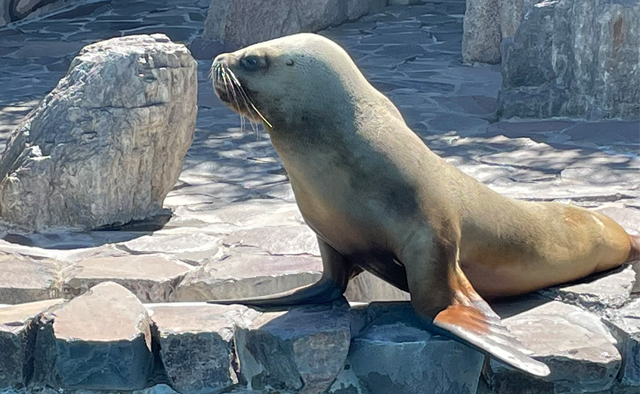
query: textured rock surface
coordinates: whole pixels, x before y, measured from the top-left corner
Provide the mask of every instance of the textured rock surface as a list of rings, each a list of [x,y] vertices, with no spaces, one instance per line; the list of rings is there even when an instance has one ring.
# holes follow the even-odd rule
[[[92,288],[90,292],[80,296],[44,315],[37,335],[34,356],[35,361],[34,380],[37,384],[69,389],[78,388],[84,389],[133,390],[145,388],[152,365],[150,320],[145,308],[135,296],[123,287],[113,282],[104,282]]]
[[[500,47],[502,39],[514,36],[524,16],[525,11],[534,0],[467,0],[464,21],[464,27],[462,47],[463,61],[467,63],[499,63],[501,58]]]
[[[532,8],[513,39],[503,44],[503,86],[499,99],[499,113],[502,117],[543,118],[558,116],[585,117],[589,119],[616,118],[640,119],[640,48],[636,44],[640,38],[640,1],[616,1],[600,0],[589,2],[570,0],[554,1],[539,1]]]
[[[293,307],[286,312],[271,312],[265,313],[253,320],[248,328],[239,328],[236,334],[236,348],[242,375],[250,388],[260,390],[264,389],[288,391],[294,391],[307,394],[324,392],[330,386],[343,367],[349,348],[351,338],[350,328],[349,305],[343,302],[339,301],[326,305]]]
[[[125,287],[138,297],[142,302],[158,302],[171,301],[173,297],[173,292],[181,278],[194,268],[179,261],[171,260],[160,255],[133,255],[130,256],[96,257],[83,260],[66,270],[64,283],[62,285],[63,293],[69,296],[76,296],[86,292],[89,288],[106,281],[113,281]]]
[[[208,393],[226,389],[239,382],[233,364],[235,362],[234,341],[235,324],[244,325],[260,314],[243,306],[225,306],[209,304],[193,304],[173,303],[171,304],[152,304],[146,305],[158,330],[161,356],[172,387],[184,394]]]
[[[386,6],[387,0],[323,0],[311,2],[299,0],[233,0],[221,2],[213,0],[210,5],[203,34],[203,39],[219,40],[225,43],[243,46],[270,39],[300,32],[314,32],[345,21],[349,19],[356,19],[365,14],[381,10]]]
[[[432,335],[420,327],[420,323],[407,302],[403,304],[386,306],[373,306],[372,311],[376,316],[373,320],[352,342],[347,361],[357,376],[371,394],[406,393],[420,393],[429,387],[429,392],[440,393],[475,393],[485,357],[480,353],[464,345],[452,340]]]
[[[27,230],[41,230],[62,227],[87,229],[148,218],[160,212],[164,198],[174,185],[181,170],[183,158],[193,138],[195,124],[197,87],[196,64],[184,46],[171,43],[165,35],[121,37],[88,46],[74,60],[67,75],[14,132],[0,161],[0,214],[3,220]]]
[[[621,383],[626,386],[640,386],[640,300],[637,299],[610,316],[604,319],[617,341],[617,347],[623,358],[623,362],[621,371],[618,377]]]
[[[0,389],[12,387],[23,387],[31,377],[29,369],[24,367],[33,362],[33,350],[32,346],[35,339],[36,327],[34,320],[37,316],[55,305],[60,304],[64,300],[56,299],[28,303],[0,308]]]
[[[0,256],[0,290],[0,303],[9,304],[16,304],[49,299],[60,296],[60,277],[59,272],[65,265],[64,263],[56,260],[45,258],[36,259],[15,254],[4,254]]]
[[[363,272],[350,281],[344,294],[346,299],[351,302],[393,301],[406,300],[410,299],[410,294],[395,287],[367,272]]]
[[[525,346],[534,352],[532,356],[546,363],[551,368],[551,374],[545,381],[536,379],[508,367],[493,360],[485,371],[485,377],[496,394],[520,392],[521,388],[526,387],[529,393],[566,392],[594,392],[608,390],[615,382],[616,376],[621,366],[621,355],[613,344],[615,340],[597,316],[574,306],[555,301],[549,301],[533,296],[527,296],[495,307],[496,311],[502,316],[507,328],[522,341]]]
[[[553,287],[542,290],[539,293],[546,297],[577,305],[594,312],[598,313],[602,313],[612,309],[622,308],[630,299],[636,280],[636,273],[630,265],[626,265],[617,269],[601,274],[593,276],[577,283]]]
[[[278,293],[315,282],[321,277],[322,265],[320,258],[305,256],[273,256],[262,254],[257,254],[252,250],[243,253],[236,251],[229,257],[220,261],[208,262],[188,273],[178,286],[176,290],[176,301],[200,301],[244,298]]]

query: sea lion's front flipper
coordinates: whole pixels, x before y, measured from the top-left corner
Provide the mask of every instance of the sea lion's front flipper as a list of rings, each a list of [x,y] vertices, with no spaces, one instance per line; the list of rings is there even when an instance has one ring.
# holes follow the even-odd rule
[[[445,330],[484,352],[512,366],[538,376],[547,376],[550,372],[548,366],[541,362],[535,360],[528,356],[529,351],[503,325],[500,319],[483,300],[479,300],[484,306],[477,307],[478,301],[474,301],[472,305],[453,304],[438,314],[432,322],[435,326]]]
[[[346,258],[326,243],[325,241],[318,237],[318,242],[323,263],[323,271],[321,279],[316,283],[291,290],[286,292],[265,296],[250,298],[230,300],[215,300],[207,301],[210,303],[228,305],[233,304],[237,304],[260,307],[276,307],[297,305],[304,304],[312,304],[327,303],[335,300],[341,297],[346,289],[349,279],[359,272]]]
[[[450,237],[432,240],[426,236],[413,238],[403,250],[403,261],[407,271],[407,278],[413,307],[418,315],[423,318],[427,327],[473,347],[496,358],[509,365],[537,376],[547,376],[550,372],[546,365],[531,358],[530,353],[503,325],[500,318],[474,289],[458,265],[458,244],[455,237],[456,233],[452,231]],[[430,260],[426,263],[420,261],[426,254]]]

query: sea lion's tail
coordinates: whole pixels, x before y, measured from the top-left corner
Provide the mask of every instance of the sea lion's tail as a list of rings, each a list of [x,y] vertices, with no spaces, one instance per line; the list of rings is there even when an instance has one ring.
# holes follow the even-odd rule
[[[631,248],[629,253],[629,257],[627,258],[627,262],[630,262],[640,260],[640,236],[633,235],[629,235],[631,246]]]

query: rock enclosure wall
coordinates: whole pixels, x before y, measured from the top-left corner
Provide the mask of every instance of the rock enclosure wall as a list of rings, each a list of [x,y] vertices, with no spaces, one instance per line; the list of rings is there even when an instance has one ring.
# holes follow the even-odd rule
[[[595,120],[605,118],[640,119],[640,23],[640,0],[614,1],[599,0],[586,2],[574,0],[539,1],[532,8],[512,39],[505,40],[502,48],[503,84],[498,103],[498,114],[503,117],[543,118],[560,116],[579,117]]]
[[[369,13],[379,11],[387,5],[387,0],[324,0],[311,2],[303,0],[236,0],[222,1],[212,0],[205,23],[203,38],[209,40],[218,40],[228,44],[243,46],[273,38],[305,31],[314,32],[330,26],[339,24],[348,20],[353,20]]]

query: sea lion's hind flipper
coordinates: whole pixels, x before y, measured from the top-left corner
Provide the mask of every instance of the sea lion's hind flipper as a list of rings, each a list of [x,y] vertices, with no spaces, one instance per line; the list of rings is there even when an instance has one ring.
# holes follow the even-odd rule
[[[528,356],[529,351],[503,326],[499,317],[482,299],[472,301],[472,305],[453,304],[438,314],[433,321],[434,325],[451,333],[476,348],[514,367],[525,371],[534,375],[543,377],[549,375],[550,371],[547,365]]]

